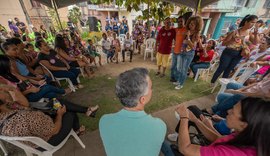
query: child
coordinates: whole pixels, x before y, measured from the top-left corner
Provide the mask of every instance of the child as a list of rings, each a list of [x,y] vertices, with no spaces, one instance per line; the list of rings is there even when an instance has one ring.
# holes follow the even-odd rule
[[[90,59],[93,60],[95,65],[96,65],[95,57],[98,57],[99,59],[99,65],[102,66],[101,61],[101,55],[100,54],[96,52],[96,49],[94,45],[93,44],[92,40],[90,39],[88,39],[88,44],[89,44],[87,48]]]
[[[27,43],[25,47],[27,51],[27,56],[29,56],[33,59],[37,58],[38,52],[37,53],[34,49],[34,47],[31,43]]]
[[[116,63],[118,63],[118,53],[119,53],[121,49],[121,45],[119,39],[116,38],[116,33],[113,33],[113,37],[112,44],[111,43],[113,50],[114,48],[115,53],[114,57],[116,58]]]

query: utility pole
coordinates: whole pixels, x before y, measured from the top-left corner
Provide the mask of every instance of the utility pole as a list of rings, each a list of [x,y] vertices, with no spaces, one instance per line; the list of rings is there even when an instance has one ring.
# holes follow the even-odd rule
[[[25,15],[27,23],[29,24],[27,25],[32,25],[29,14],[28,13],[25,7],[23,0],[19,0],[20,3],[23,11]]]

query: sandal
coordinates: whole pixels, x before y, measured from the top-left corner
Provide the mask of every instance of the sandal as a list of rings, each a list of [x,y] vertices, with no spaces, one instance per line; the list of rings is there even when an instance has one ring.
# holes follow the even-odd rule
[[[99,106],[97,105],[93,107],[89,107],[86,113],[86,117],[87,116],[94,118],[95,118],[96,114],[97,110],[98,112]]]
[[[77,135],[80,136],[85,134],[86,129],[84,125],[81,125],[80,127],[76,132]]]

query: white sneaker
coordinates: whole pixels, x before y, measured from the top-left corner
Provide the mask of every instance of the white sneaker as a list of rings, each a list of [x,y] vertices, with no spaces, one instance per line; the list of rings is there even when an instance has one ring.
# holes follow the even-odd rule
[[[182,85],[178,85],[174,88],[177,90],[179,90],[183,88],[183,86]]]
[[[179,82],[173,82],[173,86],[174,85],[178,86],[179,84]]]
[[[169,141],[171,141],[176,142],[178,137],[178,133],[174,132],[176,133],[168,134],[168,136],[167,137]]]

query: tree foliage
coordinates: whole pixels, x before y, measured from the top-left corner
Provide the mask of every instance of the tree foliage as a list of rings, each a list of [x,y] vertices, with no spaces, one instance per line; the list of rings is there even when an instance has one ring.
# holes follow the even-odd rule
[[[81,18],[81,12],[79,7],[75,6],[73,8],[69,10],[68,14],[68,18],[71,19],[72,22],[77,25],[79,22]]]
[[[59,23],[57,18],[57,14],[55,10],[51,8],[49,8],[48,13],[50,15],[52,22],[52,23],[54,27],[57,31],[61,30],[61,28],[60,23]],[[67,23],[65,22],[61,22],[63,28],[64,30],[67,26]]]

